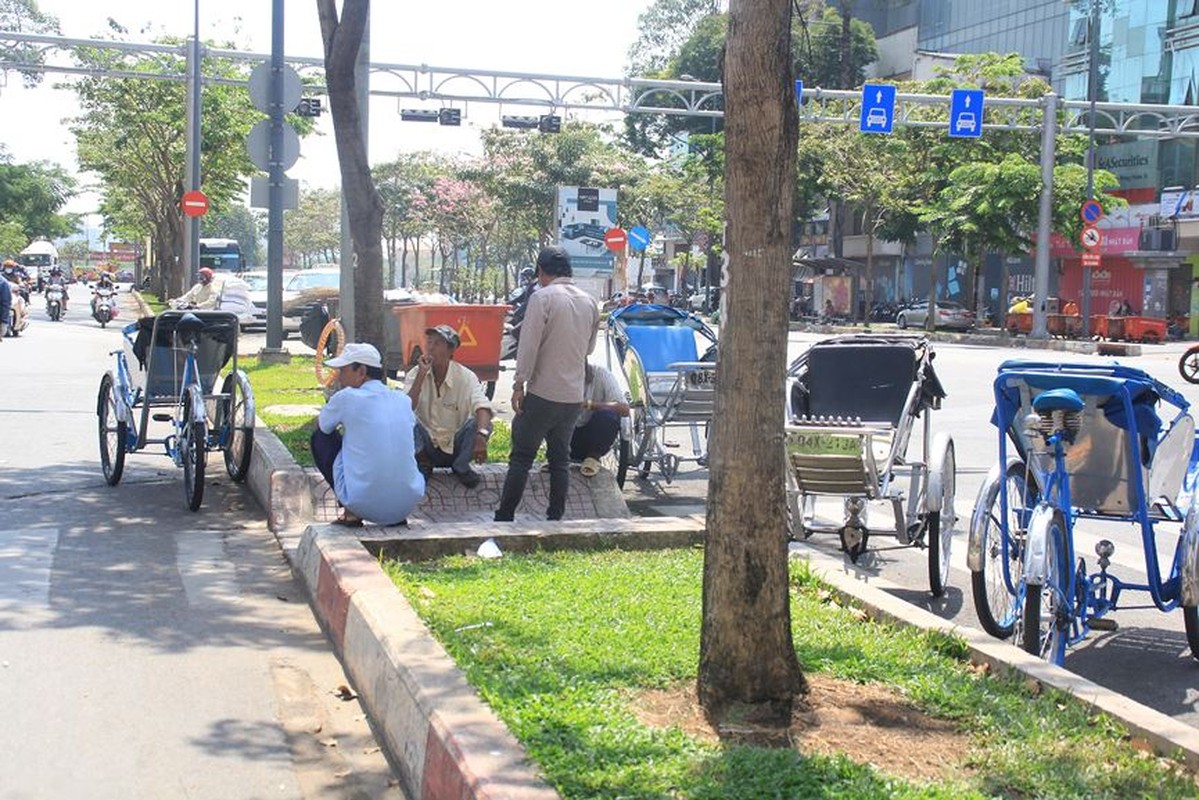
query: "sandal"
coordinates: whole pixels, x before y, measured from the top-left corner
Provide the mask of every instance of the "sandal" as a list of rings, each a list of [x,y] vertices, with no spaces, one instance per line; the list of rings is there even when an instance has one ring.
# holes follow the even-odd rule
[[[587,478],[591,478],[598,474],[601,466],[600,463],[597,459],[588,457],[589,458],[584,459],[580,468],[580,473]]]
[[[347,512],[332,521],[332,524],[347,527],[362,527],[364,523],[362,519]]]

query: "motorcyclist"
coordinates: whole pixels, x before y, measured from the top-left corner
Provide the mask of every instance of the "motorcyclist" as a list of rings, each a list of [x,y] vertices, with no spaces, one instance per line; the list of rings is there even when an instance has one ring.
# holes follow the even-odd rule
[[[102,292],[115,293],[115,285],[112,273],[102,269],[97,278],[97,282],[91,300],[91,310],[94,316],[96,311],[97,303],[99,296]]]
[[[12,259],[6,259],[0,269],[0,273],[6,281],[13,285],[12,290],[18,292],[28,301],[30,288],[28,274],[24,267],[16,262]]]
[[[68,309],[68,303],[69,291],[68,282],[63,274],[61,267],[57,266],[53,266],[50,271],[50,276],[46,283],[46,286],[59,285],[62,289],[62,312],[65,313]]]
[[[171,305],[176,308],[213,309],[218,307],[220,299],[220,285],[214,282],[215,273],[211,268],[205,267],[200,269],[198,274],[199,280],[190,290],[183,295],[171,301]]]

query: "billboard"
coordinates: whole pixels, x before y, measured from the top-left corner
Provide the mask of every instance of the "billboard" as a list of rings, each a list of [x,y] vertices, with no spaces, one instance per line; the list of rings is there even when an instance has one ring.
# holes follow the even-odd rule
[[[559,186],[557,192],[556,230],[558,244],[564,248],[570,257],[575,275],[579,277],[608,276],[613,272],[614,254],[608,250],[603,235],[616,224],[617,190],[613,188],[602,188]]]

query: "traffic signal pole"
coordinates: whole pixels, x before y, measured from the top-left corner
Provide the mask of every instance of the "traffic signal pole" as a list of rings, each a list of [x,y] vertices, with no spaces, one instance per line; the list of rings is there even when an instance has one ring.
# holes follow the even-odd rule
[[[188,51],[188,101],[186,113],[186,143],[187,155],[185,192],[199,190],[201,181],[200,158],[201,112],[201,53],[199,37],[199,0],[195,0],[193,36]],[[198,280],[199,261],[200,218],[184,214],[184,250],[181,254],[187,286],[194,284]]]
[[[1044,96],[1042,131],[1041,164],[1042,189],[1039,200],[1034,282],[1035,290],[1035,301],[1033,311],[1033,324],[1030,334],[1032,338],[1048,338],[1046,311],[1049,292],[1053,186],[1057,124],[1058,96],[1051,92]]]

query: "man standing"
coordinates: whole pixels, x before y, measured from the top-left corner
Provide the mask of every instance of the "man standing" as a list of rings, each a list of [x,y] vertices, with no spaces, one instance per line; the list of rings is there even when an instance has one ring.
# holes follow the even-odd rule
[[[382,525],[402,524],[424,495],[425,482],[417,467],[414,454],[415,417],[407,394],[389,389],[383,382],[382,361],[378,350],[371,344],[347,344],[342,354],[325,362],[326,366],[337,369],[337,381],[340,386],[319,413],[318,426],[310,439],[315,464],[334,491],[345,512],[336,522],[343,525],[358,526],[366,519]]]
[[[480,481],[479,475],[469,466],[472,458],[480,463],[485,461],[493,411],[475,373],[452,359],[460,343],[459,335],[451,326],[443,324],[426,329],[426,351],[405,378],[405,386],[411,399],[417,420],[415,433],[418,465],[427,478],[435,467],[449,467],[464,486],[474,488]]]
[[[600,315],[595,301],[573,283],[570,259],[562,247],[550,246],[541,249],[536,264],[538,287],[529,300],[518,347],[512,399],[514,418],[509,466],[495,521],[512,521],[526,485],[528,473],[540,444],[545,441],[550,473],[548,520],[557,520],[563,517],[569,482],[569,448],[574,425],[583,401],[586,359],[595,346]]]

